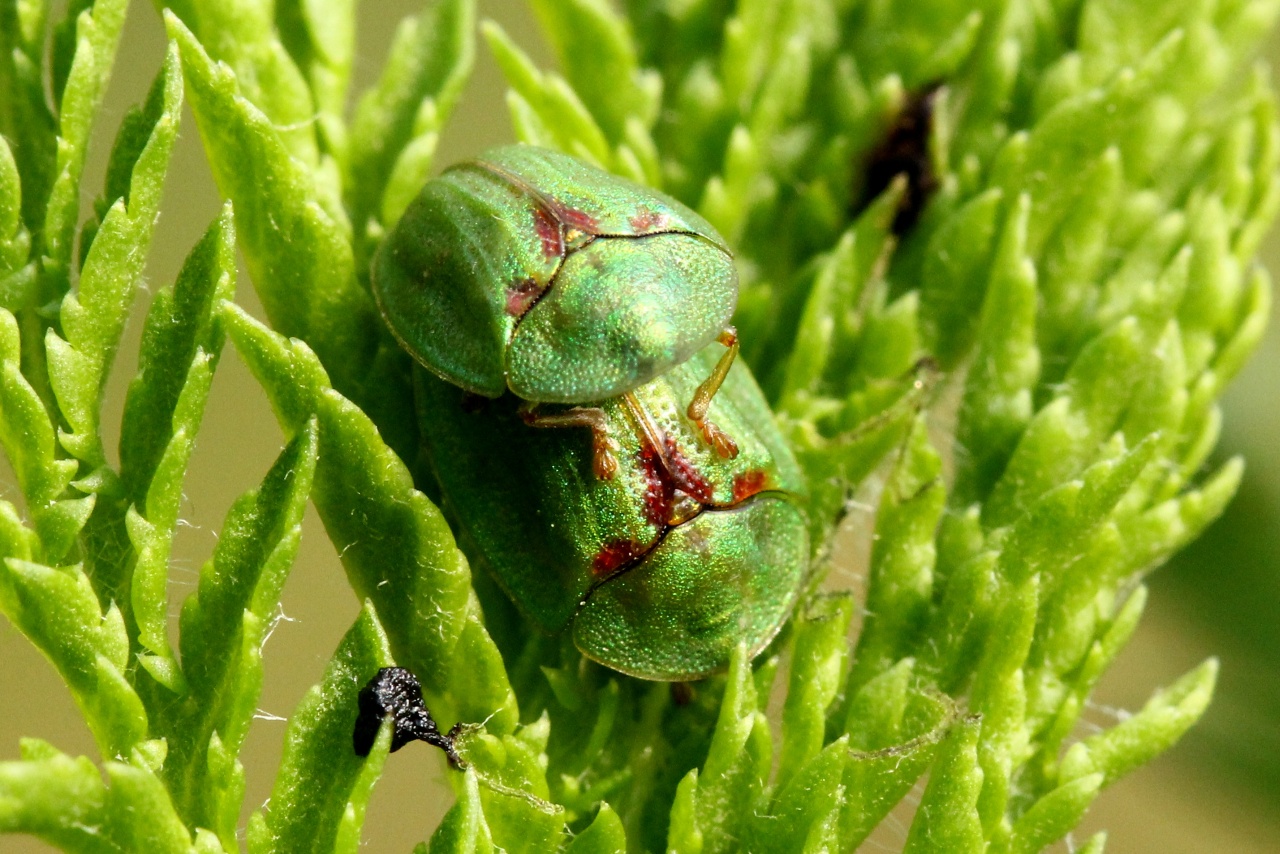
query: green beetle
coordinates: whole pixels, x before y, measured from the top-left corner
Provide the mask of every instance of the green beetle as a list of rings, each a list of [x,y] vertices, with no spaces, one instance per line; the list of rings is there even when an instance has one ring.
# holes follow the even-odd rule
[[[530,404],[595,402],[614,397],[669,371],[717,338],[729,348],[691,405],[690,415],[723,455],[733,454],[732,441],[704,417],[708,401],[738,351],[736,337],[728,324],[736,306],[737,280],[729,248],[710,223],[675,200],[591,167],[565,155],[526,145],[495,148],[427,183],[380,249],[374,265],[373,290],[382,314],[403,347],[434,374],[470,392],[492,398],[509,391]],[[602,472],[612,466],[607,451],[601,447],[597,466]]]
[[[725,241],[701,217],[667,197],[555,153],[527,146],[507,146],[452,169],[428,183],[384,242],[374,263],[374,291],[386,321],[405,348],[432,373],[418,372],[419,417],[426,454],[462,528],[518,607],[545,631],[570,631],[583,654],[624,673],[655,680],[696,679],[724,668],[739,642],[756,653],[777,633],[797,598],[809,554],[802,475],[748,369],[734,362],[738,340],[728,324],[736,301],[736,277]],[[591,440],[578,430],[533,430],[529,427],[589,427]]]

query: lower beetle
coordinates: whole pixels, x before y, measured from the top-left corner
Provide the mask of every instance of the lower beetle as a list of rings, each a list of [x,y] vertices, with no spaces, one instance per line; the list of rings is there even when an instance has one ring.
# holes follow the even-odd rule
[[[712,344],[685,363],[641,387],[593,407],[601,427],[612,440],[616,471],[606,479],[595,473],[593,445],[580,430],[530,429],[519,401],[510,395],[468,412],[463,391],[419,370],[420,429],[435,475],[461,527],[517,606],[541,628],[552,633],[570,629],[576,646],[587,656],[617,671],[652,680],[693,680],[724,669],[738,643],[754,655],[776,635],[796,601],[809,557],[808,531],[801,507],[805,488],[800,468],[775,425],[767,403],[744,364],[733,365],[710,406],[716,420],[735,439],[740,452],[729,460],[699,441],[699,429],[681,406],[718,359]]]

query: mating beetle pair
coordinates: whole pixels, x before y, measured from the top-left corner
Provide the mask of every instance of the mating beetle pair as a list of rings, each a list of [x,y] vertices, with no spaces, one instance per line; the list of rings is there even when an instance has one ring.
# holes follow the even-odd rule
[[[739,642],[755,654],[775,636],[797,598],[809,555],[802,475],[748,369],[734,361],[738,343],[729,322],[736,303],[737,282],[729,249],[709,223],[677,201],[553,152],[519,144],[495,149],[428,182],[381,247],[373,270],[374,295],[395,337],[433,376],[418,372],[419,419],[428,457],[462,527],[515,603],[545,631],[569,630],[582,653],[618,671],[653,680],[692,680],[723,669]]]

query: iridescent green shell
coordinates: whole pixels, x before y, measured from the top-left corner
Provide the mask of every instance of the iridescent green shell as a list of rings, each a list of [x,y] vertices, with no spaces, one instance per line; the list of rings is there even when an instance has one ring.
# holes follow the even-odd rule
[[[735,439],[740,451],[733,460],[717,456],[685,413],[688,402],[723,350],[714,343],[672,370],[634,390],[629,396],[600,403],[618,446],[616,475],[604,480],[594,474],[590,432],[585,428],[536,429],[522,422],[511,395],[479,407],[465,405],[461,390],[419,371],[420,419],[426,452],[462,531],[518,607],[548,633],[569,630],[582,653],[614,669],[649,680],[695,679],[723,669],[739,642],[755,654],[774,637],[795,604],[809,560],[808,534],[801,506],[805,489],[802,475],[746,365],[735,363],[712,403],[707,417]],[[648,431],[637,418],[637,408],[649,421]],[[666,462],[657,460],[656,435]]]
[[[675,200],[555,152],[521,144],[495,148],[427,183],[385,240],[373,264],[373,291],[386,321],[405,348],[433,373],[468,391],[494,398],[509,389],[524,400],[561,403],[598,401],[624,393],[670,370],[710,343],[730,321],[737,301],[737,280],[728,246],[707,221]]]

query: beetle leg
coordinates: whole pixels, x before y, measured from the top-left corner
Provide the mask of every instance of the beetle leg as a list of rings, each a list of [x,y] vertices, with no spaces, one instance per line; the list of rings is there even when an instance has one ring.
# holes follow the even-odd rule
[[[520,406],[520,416],[527,425],[540,428],[589,427],[592,434],[593,460],[593,471],[599,479],[611,479],[618,470],[616,455],[619,445],[609,432],[605,411],[596,407],[575,407],[556,413],[542,413],[538,411],[538,404],[526,402]]]
[[[729,459],[736,458],[739,449],[731,437],[706,418],[711,401],[725,379],[738,353],[739,345],[736,330],[732,327],[726,327],[720,334],[717,340],[727,348],[707,378],[698,387],[687,409],[687,415],[700,429],[704,438],[713,448],[719,456]]]

